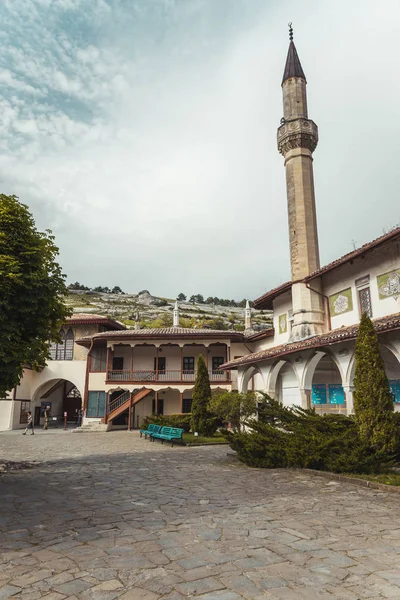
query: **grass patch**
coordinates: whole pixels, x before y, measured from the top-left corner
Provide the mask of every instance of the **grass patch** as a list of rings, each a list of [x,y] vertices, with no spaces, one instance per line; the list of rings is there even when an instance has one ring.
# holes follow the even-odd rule
[[[360,479],[364,479],[373,482],[394,486],[400,486],[400,473],[396,473],[390,472],[392,473],[386,473],[373,475],[353,474],[349,474],[350,476],[355,477]]]
[[[195,444],[205,444],[209,443],[218,444],[227,443],[224,437],[218,434],[209,437],[203,436],[196,436],[192,433],[183,433],[183,439],[184,443],[188,445]]]

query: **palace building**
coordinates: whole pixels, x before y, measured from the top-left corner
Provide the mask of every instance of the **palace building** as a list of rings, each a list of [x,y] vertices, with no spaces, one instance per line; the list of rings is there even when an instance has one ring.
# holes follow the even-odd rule
[[[308,116],[306,78],[295,47],[291,30],[289,49],[282,82],[284,116],[278,129],[278,149],[284,159],[286,174],[291,268],[291,279],[255,300],[254,308],[273,311],[273,328],[259,332],[253,331],[249,303],[245,310],[245,331],[197,329],[186,329],[179,326],[179,307],[175,305],[173,327],[156,329],[127,329],[117,321],[94,314],[76,314],[66,321],[59,344],[53,344],[48,365],[39,372],[26,369],[20,385],[11,391],[7,400],[0,401],[0,430],[25,427],[27,409],[31,410],[36,424],[41,424],[44,406],[50,405],[53,418],[75,422],[81,406],[83,411],[83,429],[138,428],[151,413],[171,414],[190,412],[198,355],[202,353],[208,366],[212,390],[257,390],[266,392],[286,405],[314,406],[320,412],[352,413],[353,409],[354,349],[361,313],[366,312],[373,319],[396,407],[400,407],[400,227],[323,267],[320,266],[313,172],[313,154],[318,142],[318,127]]]
[[[354,349],[361,314],[365,312],[372,318],[381,343],[381,353],[384,360],[395,403],[400,407],[400,228],[395,229],[377,239],[323,267],[320,266],[313,174],[313,154],[318,142],[318,127],[308,116],[306,78],[290,32],[290,43],[282,82],[283,102],[283,115],[277,137],[279,152],[283,155],[286,174],[291,270],[292,279],[258,298],[254,304],[257,309],[273,309],[273,329],[270,336],[254,343],[251,354],[221,365],[221,370],[237,370],[239,390],[246,391],[250,380],[255,380],[255,386],[288,405],[313,406],[322,412],[340,412],[351,413],[353,409]]]

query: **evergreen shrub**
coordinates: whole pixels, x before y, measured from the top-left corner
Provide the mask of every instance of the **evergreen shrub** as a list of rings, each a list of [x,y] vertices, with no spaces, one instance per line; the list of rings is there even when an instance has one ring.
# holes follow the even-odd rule
[[[192,432],[198,432],[200,435],[208,437],[213,435],[216,431],[218,427],[218,418],[210,411],[211,391],[208,370],[203,355],[200,354],[197,363],[197,371],[194,389],[192,396],[192,405],[191,428]]]
[[[371,320],[364,312],[362,316],[355,348],[355,357],[356,361],[354,383],[354,404],[355,416],[359,429],[361,439],[377,451],[390,453],[396,451],[397,439],[396,425],[394,415],[393,397],[389,385],[380,351],[378,338]]]
[[[264,399],[259,411],[258,419],[247,420],[247,431],[231,432],[226,430],[222,432],[233,450],[237,452],[240,460],[252,467],[273,468],[306,468],[343,473],[378,473],[386,470],[394,464],[391,456],[368,445],[360,436],[355,418],[342,415],[318,415],[314,409],[303,409],[299,407],[286,407],[262,393]]]

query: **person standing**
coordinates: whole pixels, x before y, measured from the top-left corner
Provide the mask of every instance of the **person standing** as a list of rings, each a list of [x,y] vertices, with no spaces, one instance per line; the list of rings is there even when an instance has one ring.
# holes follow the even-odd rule
[[[31,411],[28,411],[27,414],[28,419],[27,426],[24,432],[23,431],[23,435],[26,435],[28,429],[31,429],[31,435],[34,435],[34,432],[33,419]]]
[[[46,430],[48,429],[48,425],[50,414],[50,406],[46,406],[45,410],[44,411],[44,430]]]

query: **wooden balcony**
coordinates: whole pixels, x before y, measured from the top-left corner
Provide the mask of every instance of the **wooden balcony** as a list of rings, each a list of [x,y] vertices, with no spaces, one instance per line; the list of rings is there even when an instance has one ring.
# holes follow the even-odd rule
[[[178,370],[161,370],[108,370],[107,375],[107,382],[136,382],[140,383],[153,382],[159,383],[168,382],[177,382],[182,383],[189,382],[194,383],[196,378],[196,371],[190,370],[191,371],[176,369]],[[217,370],[209,370],[210,383],[225,382],[230,382],[230,373],[228,372]]]

